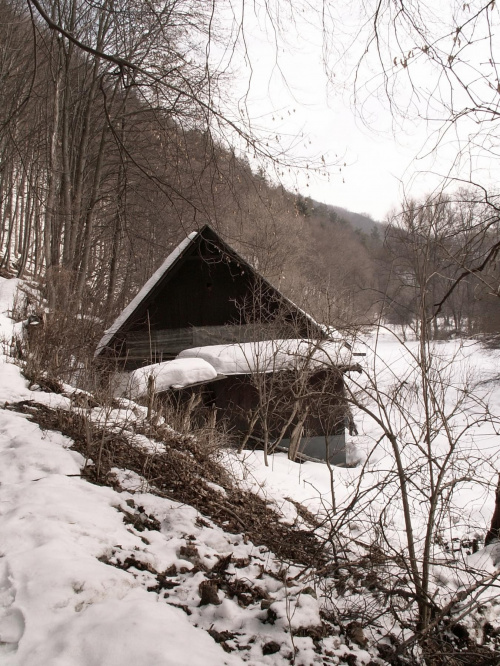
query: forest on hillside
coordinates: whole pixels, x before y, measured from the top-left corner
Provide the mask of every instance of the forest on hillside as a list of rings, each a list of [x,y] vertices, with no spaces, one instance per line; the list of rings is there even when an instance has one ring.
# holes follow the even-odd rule
[[[285,189],[274,174],[287,165],[287,157],[273,151],[247,127],[220,113],[214,99],[228,88],[224,73],[208,71],[202,46],[224,36],[213,28],[209,4],[168,2],[159,13],[141,2],[124,2],[100,6],[60,0],[30,4],[0,1],[0,193],[0,269],[9,274],[46,280],[47,297],[53,308],[96,317],[107,326],[175,246],[188,233],[209,223],[267,278],[318,319],[341,328],[374,323],[379,317],[407,328],[420,316],[419,292],[425,287],[431,336],[496,332],[500,318],[497,294],[499,274],[489,251],[497,239],[490,208],[470,191],[455,197],[407,203],[380,226],[365,219],[364,231],[355,215]],[[254,168],[243,152],[230,147],[234,135],[245,142],[247,154],[275,167],[275,172]],[[479,264],[488,259],[485,271],[463,273],[465,265]]]
[[[443,186],[418,199],[407,198],[382,221],[315,200],[308,192],[285,186],[284,172],[317,167],[301,161],[256,126],[242,103],[235,115],[231,110],[231,56],[245,41],[245,23],[239,14],[227,26],[219,8],[260,9],[279,33],[315,8],[325,39],[333,37],[328,11],[346,3],[305,0],[0,0],[0,531],[0,653],[12,666],[62,663],[147,666],[292,665],[488,666],[499,663],[500,645],[500,389],[500,266],[500,193],[481,178],[492,166],[454,178],[450,164]],[[450,22],[434,20],[444,8],[397,0],[353,1],[364,21],[354,48],[361,47],[353,88],[378,71],[378,84],[365,95],[389,99],[391,118],[443,114],[440,138],[466,118],[476,124],[453,163],[481,148],[483,158],[497,158],[500,80],[493,45],[500,10],[489,0],[450,6]],[[240,340],[200,346],[182,339],[168,360],[153,357],[154,317],[144,308],[116,346],[136,341],[137,358],[95,358],[97,341],[121,332],[108,327],[181,240],[207,224],[293,302],[263,296],[236,255],[202,253],[179,255],[191,279],[195,258],[209,277],[202,282],[210,294],[214,264],[250,290],[220,292],[243,319],[247,303],[259,313],[247,326],[234,327],[234,310],[207,333],[239,327]],[[491,50],[471,70],[464,75],[465,51],[477,42]],[[168,328],[167,342],[194,326],[192,313]],[[227,419],[210,384],[226,382]],[[200,312],[190,280],[179,298]],[[316,440],[322,457],[304,455],[306,440]],[[341,331],[326,342],[324,323]],[[139,362],[129,376],[120,360]],[[330,454],[337,441],[342,467]],[[239,389],[254,401],[237,401]]]

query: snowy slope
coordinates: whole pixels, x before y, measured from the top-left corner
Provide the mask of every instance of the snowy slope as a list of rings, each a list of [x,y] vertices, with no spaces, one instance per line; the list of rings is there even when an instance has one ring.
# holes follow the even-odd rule
[[[91,484],[79,475],[85,459],[71,447],[73,441],[59,433],[42,429],[13,404],[26,400],[68,411],[73,403],[70,386],[62,396],[30,389],[19,368],[3,353],[0,358],[0,663],[9,666],[231,666],[241,664],[264,666],[387,663],[378,656],[377,643],[388,645],[389,637],[405,633],[359,580],[340,591],[337,581],[282,560],[267,548],[251,542],[245,534],[231,534],[189,505],[153,494],[145,478],[124,469],[113,469],[115,489]],[[326,521],[320,529],[326,535],[356,493],[366,493],[348,520],[336,527],[335,536],[354,560],[366,553],[375,536],[372,519],[384,516],[387,537],[394,549],[404,549],[403,518],[393,482],[381,484],[394,464],[389,447],[380,441],[380,428],[360,412],[355,414],[361,434],[349,442],[349,457],[364,461],[363,467],[329,469],[323,464],[308,462],[298,466],[278,453],[266,469],[260,452],[225,453],[225,465],[244,485],[279,508],[282,521],[303,522],[296,501],[310,511],[311,520]],[[446,539],[450,542],[483,533],[491,517],[498,464],[499,437],[494,421],[481,423],[463,438],[464,455],[473,451],[477,476],[464,481],[455,497]],[[442,543],[436,547],[434,594],[443,603],[472,580],[473,571],[486,576],[498,570],[498,547],[488,547],[470,558],[461,550],[455,565]],[[438,346],[444,358],[456,351],[462,357],[453,367],[455,380],[471,364],[482,381],[478,389],[492,412],[500,412],[500,391],[495,380],[500,373],[499,354],[471,343],[462,350],[454,341]],[[386,388],[409,372],[413,342],[405,350],[389,334],[379,337],[378,356],[372,355],[381,386]],[[22,330],[8,316],[17,281],[0,279],[0,325],[7,351],[12,334]],[[357,643],[344,628],[350,621],[364,618],[371,603],[378,620]],[[482,590],[482,622],[498,623],[499,610],[496,588]],[[106,416],[116,426],[125,418],[143,419],[145,411],[124,400],[123,407]],[[412,506],[417,533],[425,528],[418,500]],[[153,455],[159,446],[140,434],[136,440]],[[202,590],[212,586],[211,602],[202,604]],[[322,609],[339,619],[326,626]],[[332,488],[339,512],[332,515]],[[92,416],[97,423],[102,416],[96,408]],[[384,571],[392,575],[392,563]]]
[[[81,455],[68,449],[71,442],[59,433],[43,432],[23,415],[2,409],[0,413],[0,500],[0,662],[4,664],[80,666],[87,665],[143,664],[148,666],[190,664],[202,666],[240,663],[222,650],[207,633],[192,626],[183,611],[158,601],[158,597],[147,592],[135,575],[98,561],[117,546],[125,552],[145,552],[140,534],[126,528],[117,506],[130,510],[125,503],[128,494],[90,484],[79,478],[83,460]],[[0,361],[0,399],[2,403],[28,399],[47,400],[49,395],[30,391],[18,368],[3,355]],[[160,536],[148,555],[153,559],[160,557],[165,565],[177,559],[172,550],[172,534],[178,532],[174,519],[171,530]],[[0,322],[5,338],[9,339],[13,327],[5,312],[16,286],[15,281],[1,280],[0,285]],[[165,501],[162,513],[174,515],[176,507]]]
[[[64,409],[70,408],[70,397],[30,390],[18,367],[2,354],[0,365],[0,473],[0,663],[13,666],[215,666],[288,664],[295,658],[295,664],[324,664],[310,636],[291,637],[290,630],[320,627],[319,603],[300,580],[283,585],[282,563],[266,548],[256,547],[243,536],[225,532],[190,507],[147,492],[147,482],[135,474],[116,468],[114,481],[121,482],[122,492],[89,483],[79,476],[85,459],[70,448],[72,440],[52,430],[43,431],[25,415],[11,410],[13,403],[27,400]],[[241,589],[235,596],[221,590],[211,604],[201,605],[200,587],[225,557],[230,559],[220,575],[225,582],[222,588]],[[16,328],[7,315],[16,282],[0,280],[0,324],[7,341]],[[324,639],[324,647],[337,662],[342,655],[358,654],[360,664],[369,662],[368,653],[333,636]],[[287,566],[287,576],[300,578],[298,567]],[[149,516],[145,529],[139,529],[142,517]]]

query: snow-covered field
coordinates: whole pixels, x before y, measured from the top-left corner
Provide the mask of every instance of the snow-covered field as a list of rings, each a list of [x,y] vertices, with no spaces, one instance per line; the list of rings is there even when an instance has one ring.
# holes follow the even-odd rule
[[[494,491],[500,466],[500,351],[487,349],[475,340],[435,342],[435,353],[442,367],[440,377],[443,386],[442,407],[454,448],[455,463],[463,465],[461,469],[451,469],[450,474],[460,482],[453,498],[453,507],[460,509],[460,521],[448,525],[450,539],[475,534],[482,536],[489,525],[494,507]],[[375,392],[366,379],[354,373],[351,387],[381,419],[390,420],[400,438],[405,442],[402,453],[406,466],[414,465],[420,474],[426,458],[422,449],[422,406],[416,398],[401,395],[401,384],[406,384],[411,394],[410,382],[415,382],[413,362],[418,350],[418,341],[411,341],[402,346],[390,331],[380,331],[377,340],[367,339],[365,366],[369,374],[377,379],[377,390],[386,409],[385,417],[370,398]],[[348,438],[347,458],[355,467],[335,468],[333,486],[338,509],[350,499],[360,483],[364,489],[374,486],[395,468],[393,453],[380,425],[360,409],[353,408],[359,435]],[[331,506],[331,478],[325,465],[310,462],[297,466],[281,454],[273,457],[269,469],[264,466],[261,452],[246,453],[247,475],[272,497],[291,495],[317,514]],[[450,447],[449,438],[441,431],[432,443],[433,452],[446,453]],[[394,518],[399,529],[402,525],[400,507],[394,506]],[[378,491],[372,501],[386,502],[388,494]],[[400,404],[391,403],[390,399],[399,386]],[[474,396],[468,399],[467,391],[461,391],[467,384]],[[454,413],[461,398],[463,409]],[[418,519],[418,510],[415,506],[414,519]]]
[[[359,664],[368,664],[374,655],[343,635],[321,637],[321,650],[310,635],[321,623],[320,608],[333,602],[323,597],[328,586],[318,588],[305,570],[280,562],[267,548],[250,543],[242,534],[229,534],[189,506],[147,492],[145,481],[133,473],[115,470],[123,492],[89,483],[79,476],[85,459],[70,448],[71,440],[57,432],[42,430],[25,415],[9,409],[8,405],[25,399],[69,410],[72,401],[70,388],[62,396],[30,389],[20,370],[4,352],[0,357],[0,661],[8,666],[157,666],[286,665],[336,664],[352,654]],[[494,570],[494,545],[469,557],[459,542],[484,535],[493,512],[500,442],[494,415],[500,413],[500,354],[474,342],[437,342],[436,354],[442,356],[443,411],[449,430],[447,438],[440,434],[433,441],[433,455],[438,463],[461,432],[450,461],[446,515],[435,516],[443,525],[434,553],[435,593],[445,599],[470,582],[471,567],[486,575]],[[360,434],[349,441],[349,459],[362,463],[355,467],[330,469],[318,463],[293,464],[281,453],[270,458],[270,467],[265,467],[261,453],[226,454],[225,464],[245,486],[277,503],[284,520],[300,521],[294,501],[302,504],[328,528],[336,524],[341,542],[365,545],[384,538],[395,552],[403,552],[406,545],[402,507],[397,491],[393,452],[375,421],[358,409],[354,414]],[[389,332],[380,334],[375,355],[373,337],[368,340],[367,370],[375,363],[379,394],[385,395],[387,414],[403,443],[402,457],[413,475],[415,490],[410,493],[412,517],[419,544],[426,526],[425,450],[418,427],[422,405],[411,395],[418,380],[412,373],[411,354],[417,352],[418,342],[409,342],[405,349]],[[209,581],[206,573],[232,555],[225,570],[231,578],[261,592],[246,605],[217,590],[213,602],[200,605],[200,588]],[[0,279],[0,336],[8,343],[19,327],[8,316],[17,281]],[[474,375],[481,404],[466,393],[462,411],[454,415],[466,373]],[[483,617],[496,622],[495,589],[483,591]],[[341,595],[336,608],[358,607],[364,591]],[[372,640],[381,640],[395,626],[391,618],[380,618]],[[161,529],[138,529],[131,517],[154,516]],[[373,391],[366,383],[368,375],[351,379],[353,390]],[[347,519],[335,524],[353,498],[357,498]],[[332,514],[333,492],[338,513]],[[453,560],[459,563],[452,569],[445,566]],[[486,418],[481,410],[488,404]]]

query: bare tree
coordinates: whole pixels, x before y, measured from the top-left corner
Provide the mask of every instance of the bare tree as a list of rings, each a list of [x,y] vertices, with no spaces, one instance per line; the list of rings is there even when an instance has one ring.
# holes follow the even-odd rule
[[[415,3],[393,0],[371,1],[361,3],[354,1],[350,6],[350,14],[360,19],[353,26],[355,37],[345,50],[345,41],[341,44],[339,57],[354,66],[354,95],[358,108],[367,110],[365,122],[370,124],[373,104],[385,99],[384,111],[392,113],[396,133],[418,122],[425,126],[428,138],[417,157],[432,155],[441,159],[441,179],[432,198],[436,204],[442,199],[444,190],[458,202],[482,202],[485,208],[483,224],[469,240],[483,243],[484,250],[479,257],[468,253],[447,290],[434,305],[436,315],[459,284],[469,276],[483,274],[496,260],[500,247],[494,231],[498,227],[500,204],[497,180],[489,169],[497,161],[496,146],[500,135],[498,93],[499,86],[497,30],[500,22],[498,4],[490,0],[467,3],[444,2],[439,5],[422,1]],[[333,80],[337,62],[331,59],[326,63]],[[410,209],[414,204],[410,201],[404,204]]]
[[[370,590],[379,590],[390,603],[395,622],[402,632],[395,653],[405,655],[417,644],[428,663],[442,663],[432,661],[440,650],[439,627],[451,619],[452,623],[477,610],[479,594],[492,585],[492,578],[468,566],[467,560],[454,557],[452,542],[458,541],[460,551],[462,534],[457,539],[453,525],[463,527],[472,538],[463,540],[470,549],[474,537],[478,549],[483,525],[464,525],[458,491],[472,483],[478,488],[487,487],[491,493],[496,486],[498,457],[486,457],[476,448],[474,430],[483,423],[490,423],[494,432],[499,419],[490,412],[488,393],[468,366],[467,355],[461,343],[446,351],[431,340],[428,313],[434,299],[429,283],[434,269],[418,272],[433,257],[435,238],[426,224],[421,236],[411,235],[406,241],[420,244],[411,256],[416,263],[414,282],[418,336],[405,342],[392,329],[381,326],[375,334],[371,357],[362,376],[352,375],[346,382],[348,400],[354,409],[375,425],[373,446],[356,482],[339,505],[332,521],[330,536],[338,539],[337,557],[343,551],[346,564],[338,564],[339,568],[357,566],[341,536],[345,526],[354,521],[362,526],[369,553],[360,559],[360,566],[366,566],[366,558],[372,557],[374,569],[381,568],[370,581]],[[393,357],[387,360],[379,350],[379,335],[383,332],[392,336],[400,361]],[[366,623],[370,624],[381,610],[377,601],[367,612]],[[450,590],[440,582],[444,568],[454,582]],[[383,450],[383,463],[372,468],[370,460],[375,453],[379,459]]]
[[[485,331],[487,314],[492,309],[486,295],[495,293],[498,287],[493,264],[480,273],[468,272],[463,276],[465,266],[482,262],[496,240],[495,232],[490,225],[488,207],[472,197],[466,201],[467,192],[460,192],[458,200],[443,197],[439,200],[431,198],[420,202],[406,202],[400,211],[392,216],[385,238],[385,255],[382,264],[381,292],[385,302],[385,315],[394,323],[413,326],[417,334],[422,317],[422,294],[426,294],[426,306],[427,335],[435,338],[456,335],[470,335]]]

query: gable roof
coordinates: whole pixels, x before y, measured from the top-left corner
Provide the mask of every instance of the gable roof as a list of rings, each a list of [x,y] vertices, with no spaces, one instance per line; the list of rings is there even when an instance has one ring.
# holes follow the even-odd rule
[[[263,285],[277,295],[282,302],[297,312],[306,319],[319,337],[330,337],[322,326],[303,310],[296,305],[261,275],[214,231],[209,225],[204,225],[202,229],[191,233],[174,249],[109,328],[105,332],[97,346],[94,356],[99,356],[127,326],[130,322],[135,312],[156,293],[160,290],[167,280],[169,275],[200,239],[207,240],[217,245],[223,252],[243,266],[261,281]]]
[[[116,335],[126,324],[135,311],[148,297],[151,292],[169,270],[183,254],[187,248],[191,246],[194,240],[200,232],[192,232],[176,247],[144,285],[128,305],[124,309],[110,327],[106,330],[104,335],[99,342],[94,357],[98,356],[109,344]]]

